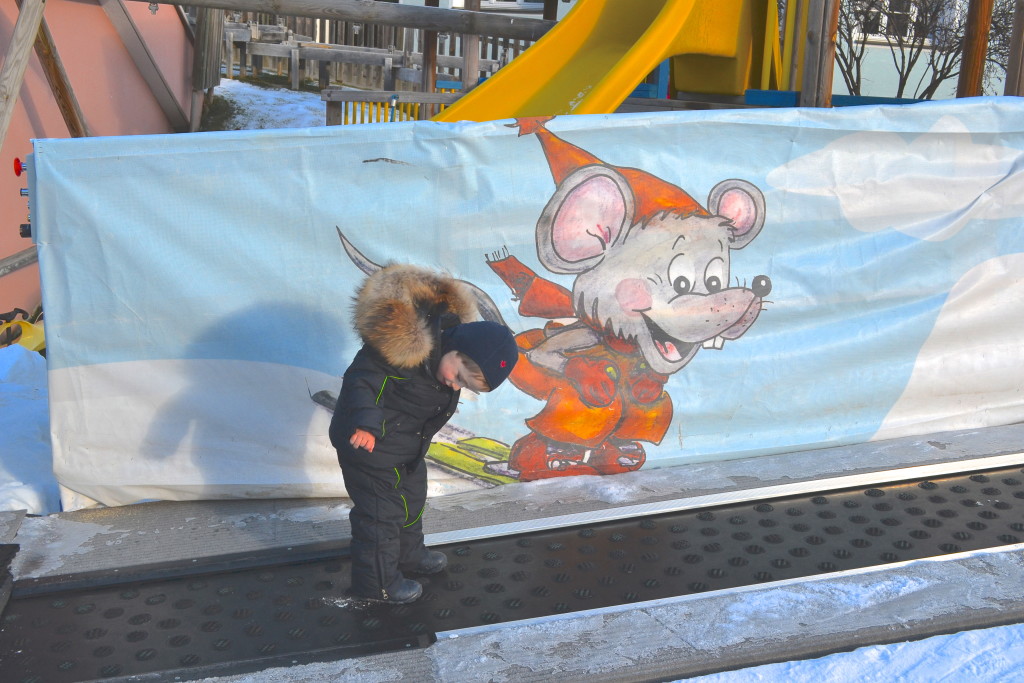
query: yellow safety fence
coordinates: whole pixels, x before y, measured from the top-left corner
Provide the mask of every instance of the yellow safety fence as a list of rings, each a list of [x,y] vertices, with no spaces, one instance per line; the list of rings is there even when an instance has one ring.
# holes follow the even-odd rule
[[[364,102],[342,102],[342,125],[419,120],[422,104],[414,102],[377,102],[362,101]],[[447,94],[460,92],[454,89],[438,89],[437,92]],[[449,104],[434,105],[442,112]]]

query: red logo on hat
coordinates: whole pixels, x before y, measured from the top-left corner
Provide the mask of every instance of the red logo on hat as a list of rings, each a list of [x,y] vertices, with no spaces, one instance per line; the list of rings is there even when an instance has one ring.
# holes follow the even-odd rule
[[[505,360],[502,360],[500,363],[500,367],[504,368],[506,365],[507,364]]]

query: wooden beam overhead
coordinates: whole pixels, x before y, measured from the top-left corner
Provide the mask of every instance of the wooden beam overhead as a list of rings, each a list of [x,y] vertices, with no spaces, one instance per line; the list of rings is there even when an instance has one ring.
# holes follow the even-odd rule
[[[415,6],[369,0],[189,0],[189,6],[217,8],[232,11],[251,11],[275,14],[372,23],[454,33],[484,35],[529,40],[537,40],[554,25],[555,21],[491,13]],[[155,0],[157,4],[175,5],[180,0]],[[151,0],[132,0],[149,3]]]
[[[91,135],[76,97],[74,93],[44,17],[41,21],[35,43],[35,52],[41,63],[46,78],[69,132],[72,137],[87,137]],[[16,0],[19,10],[24,0]]]
[[[41,24],[45,7],[45,0],[26,0],[20,10],[2,68],[0,68],[0,146],[2,146],[11,121],[32,49]]]

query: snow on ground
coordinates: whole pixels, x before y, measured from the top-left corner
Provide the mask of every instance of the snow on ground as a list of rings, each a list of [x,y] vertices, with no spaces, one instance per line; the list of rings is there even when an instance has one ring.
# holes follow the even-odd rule
[[[1021,645],[1024,634],[1024,626],[1014,625],[972,631],[889,645],[863,647],[852,652],[836,654],[817,659],[774,664],[694,678],[685,680],[702,683],[750,683],[754,682],[817,683],[923,683],[927,682],[974,683],[1018,682],[1024,679],[1024,649]]]
[[[36,515],[59,511],[59,494],[56,481],[52,473],[51,463],[45,358],[18,345],[0,348],[0,511],[25,510]]]
[[[939,636],[920,641],[866,647],[817,659],[773,664],[689,679],[703,683],[783,682],[790,683],[886,683],[897,680],[905,683],[946,682],[997,683],[1024,680],[1024,625],[1012,625]],[[51,471],[45,363],[42,357],[17,345],[0,349],[0,511],[25,509],[36,515],[59,511],[59,494]],[[242,110],[232,125],[238,129],[312,127],[325,125],[325,105],[316,94],[262,88],[231,80],[223,80],[216,93],[232,100]],[[595,489],[591,476],[578,486],[589,489],[574,492],[606,498],[617,498],[620,490],[610,478]],[[750,594],[750,602],[745,605],[751,617],[772,611],[772,591]],[[569,479],[523,485],[526,496],[533,486],[558,486],[573,496],[574,483]],[[232,677],[231,681],[269,681],[266,673]],[[875,595],[845,595],[847,600],[870,602]],[[302,666],[305,675],[320,667],[328,671],[329,664]],[[287,680],[292,677],[283,670],[278,680]]]
[[[239,130],[316,127],[326,125],[326,104],[317,93],[297,92],[284,89],[263,88],[235,80],[224,79],[219,86],[215,88],[215,94],[223,97],[233,103],[240,111],[233,119],[230,125],[232,129]]]
[[[767,665],[680,680],[689,683],[1007,683],[1016,683],[1024,679],[1024,648],[1020,647],[1022,635],[1020,626],[1006,626],[935,637],[921,641],[881,646],[871,646],[815,659]],[[330,662],[285,669],[266,670],[258,673],[205,680],[227,683],[264,683],[293,680],[312,681],[336,681],[337,667]],[[362,681],[392,679],[361,677]],[[529,628],[544,629],[546,625],[540,624]]]

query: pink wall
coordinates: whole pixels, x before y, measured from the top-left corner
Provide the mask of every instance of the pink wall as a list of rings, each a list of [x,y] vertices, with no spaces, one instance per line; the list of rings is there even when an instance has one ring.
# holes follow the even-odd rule
[[[174,132],[167,119],[103,9],[96,0],[48,0],[44,16],[85,119],[93,135],[112,136]],[[18,228],[28,213],[26,198],[19,197],[19,189],[27,186],[27,178],[13,175],[13,158],[25,159],[32,151],[31,138],[65,138],[70,136],[51,93],[38,58],[33,52],[0,156],[0,260],[33,246],[30,241],[19,237]],[[192,50],[184,28],[173,6],[162,5],[154,16],[144,2],[126,1],[127,9],[172,91],[187,116],[189,109]],[[32,266],[0,278],[0,313],[19,307],[30,311],[40,300],[37,266]],[[0,4],[0,44],[5,58],[18,14],[14,0],[6,0]]]

